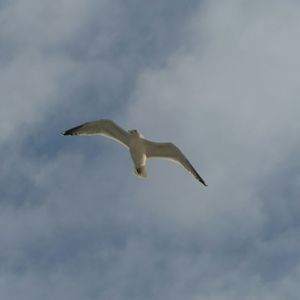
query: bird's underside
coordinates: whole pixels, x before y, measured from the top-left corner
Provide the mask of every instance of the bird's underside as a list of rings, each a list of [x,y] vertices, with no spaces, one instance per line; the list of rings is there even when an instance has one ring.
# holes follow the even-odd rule
[[[146,159],[151,158],[159,158],[171,160],[178,163],[194,176],[199,181],[204,185],[207,186],[205,182],[178,147],[171,143],[159,143],[147,140],[136,130],[132,130],[126,131],[110,120],[101,119],[96,121],[88,122],[70,129],[64,132],[63,135],[102,135],[115,140],[124,146],[129,149],[134,165],[134,174],[138,176],[145,177],[147,176],[146,169]]]

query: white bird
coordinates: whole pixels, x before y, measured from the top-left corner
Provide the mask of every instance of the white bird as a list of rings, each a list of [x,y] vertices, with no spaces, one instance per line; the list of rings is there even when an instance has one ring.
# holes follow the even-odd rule
[[[125,131],[111,120],[101,119],[102,120],[91,121],[65,131],[62,135],[102,135],[115,140],[120,143],[128,149],[129,149],[134,166],[134,174],[138,176],[145,177],[147,176],[146,167],[146,159],[148,158],[155,157],[164,159],[168,159],[180,164],[182,166],[204,185],[207,186],[205,182],[193,167],[191,164],[178,147],[177,147],[172,143],[159,143],[148,140],[136,129]]]

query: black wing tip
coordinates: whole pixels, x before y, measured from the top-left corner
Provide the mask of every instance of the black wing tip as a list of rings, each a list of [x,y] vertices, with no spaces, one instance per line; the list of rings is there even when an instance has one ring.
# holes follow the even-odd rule
[[[196,170],[192,167],[192,170],[195,172],[193,174],[196,179],[205,186],[207,187],[208,186],[201,176],[198,174]]]
[[[61,134],[65,136],[71,135],[74,135],[74,133],[72,129],[65,131]]]
[[[206,183],[199,174],[195,173],[197,174],[196,179],[200,182],[205,186],[207,187],[208,185]]]
[[[81,125],[80,125],[69,129],[63,132],[63,134],[64,136],[69,135],[78,135],[78,129],[79,129],[85,125],[85,124]]]
[[[205,182],[205,181],[201,179],[197,179],[206,187],[208,186]]]
[[[88,123],[84,123],[84,124],[71,128],[67,130],[62,133],[64,136],[69,135],[73,136],[74,135],[78,135],[79,133],[78,134],[78,129],[82,128],[85,124],[86,124]]]

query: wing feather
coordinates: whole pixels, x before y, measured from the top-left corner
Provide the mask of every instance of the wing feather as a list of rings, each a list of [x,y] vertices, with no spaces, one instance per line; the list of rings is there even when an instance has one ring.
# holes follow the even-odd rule
[[[111,120],[101,119],[102,120],[98,120],[85,123],[65,131],[62,135],[102,135],[112,139],[122,144],[127,147],[129,147],[129,133],[124,130],[119,126]]]
[[[158,158],[168,159],[180,164],[182,166],[189,172],[199,181],[204,185],[207,186],[205,182],[202,178],[197,172],[192,165],[178,147],[176,146],[172,143],[160,143],[154,142],[147,140],[145,140],[147,158],[155,157]]]

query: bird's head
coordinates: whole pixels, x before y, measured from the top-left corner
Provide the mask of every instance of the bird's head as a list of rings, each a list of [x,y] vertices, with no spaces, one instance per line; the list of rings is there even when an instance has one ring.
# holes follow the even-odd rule
[[[132,135],[137,136],[141,138],[145,138],[144,137],[138,130],[134,129],[130,130],[127,131]]]

